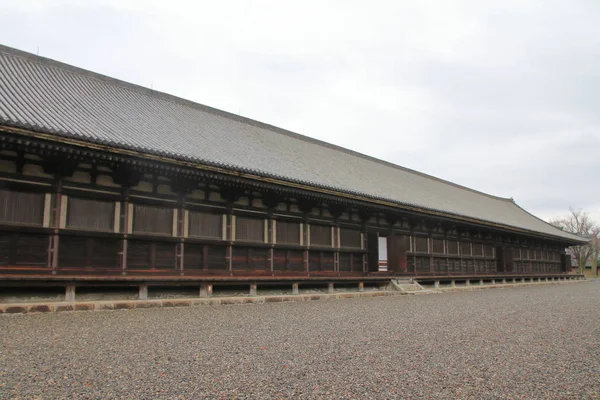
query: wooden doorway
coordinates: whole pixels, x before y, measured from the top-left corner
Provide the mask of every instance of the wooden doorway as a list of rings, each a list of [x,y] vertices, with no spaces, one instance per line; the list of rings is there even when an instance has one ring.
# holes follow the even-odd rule
[[[368,260],[368,272],[375,272],[379,271],[379,238],[378,233],[368,233],[367,236]]]
[[[407,273],[407,266],[406,253],[408,249],[408,237],[404,235],[396,235],[387,237],[387,249],[388,271],[395,273]]]

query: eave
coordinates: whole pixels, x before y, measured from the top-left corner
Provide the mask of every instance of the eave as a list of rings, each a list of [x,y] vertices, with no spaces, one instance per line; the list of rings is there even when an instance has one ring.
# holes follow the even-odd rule
[[[384,199],[335,190],[324,187],[315,186],[246,172],[203,163],[192,162],[150,153],[146,153],[130,149],[112,146],[105,144],[61,136],[53,133],[0,124],[0,130],[28,139],[35,139],[83,149],[105,152],[116,155],[136,158],[154,162],[163,163],[189,169],[212,173],[285,187],[323,195],[332,196],[396,210],[403,212],[415,213],[425,217],[431,217],[447,219],[459,223],[465,223],[504,231],[547,239],[570,245],[583,244],[587,242],[584,238],[579,241],[533,231],[512,226],[421,207],[394,202]]]

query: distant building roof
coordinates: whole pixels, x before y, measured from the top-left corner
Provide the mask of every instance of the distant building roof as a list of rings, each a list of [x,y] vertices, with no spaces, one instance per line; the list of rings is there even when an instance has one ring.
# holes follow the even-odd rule
[[[496,197],[371,157],[269,125],[48,59],[0,45],[0,124],[151,154],[249,173],[394,203],[500,225],[579,242],[580,237],[560,230],[520,208],[512,199]]]

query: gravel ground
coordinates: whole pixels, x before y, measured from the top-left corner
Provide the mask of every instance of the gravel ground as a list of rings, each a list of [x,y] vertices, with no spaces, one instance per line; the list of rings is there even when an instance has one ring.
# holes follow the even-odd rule
[[[14,315],[0,315],[0,398],[175,399],[226,398],[266,399],[271,398],[528,398],[600,398],[600,282],[593,283],[550,285],[428,295],[253,305]]]

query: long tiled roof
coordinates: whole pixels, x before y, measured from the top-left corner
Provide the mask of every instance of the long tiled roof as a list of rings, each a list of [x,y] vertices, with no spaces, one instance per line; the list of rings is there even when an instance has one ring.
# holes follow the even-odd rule
[[[48,59],[0,45],[0,125],[12,126],[157,155],[251,173],[396,203],[516,228],[570,240],[582,240],[577,236],[560,230],[528,213],[509,199],[492,196],[336,146],[265,124]]]

